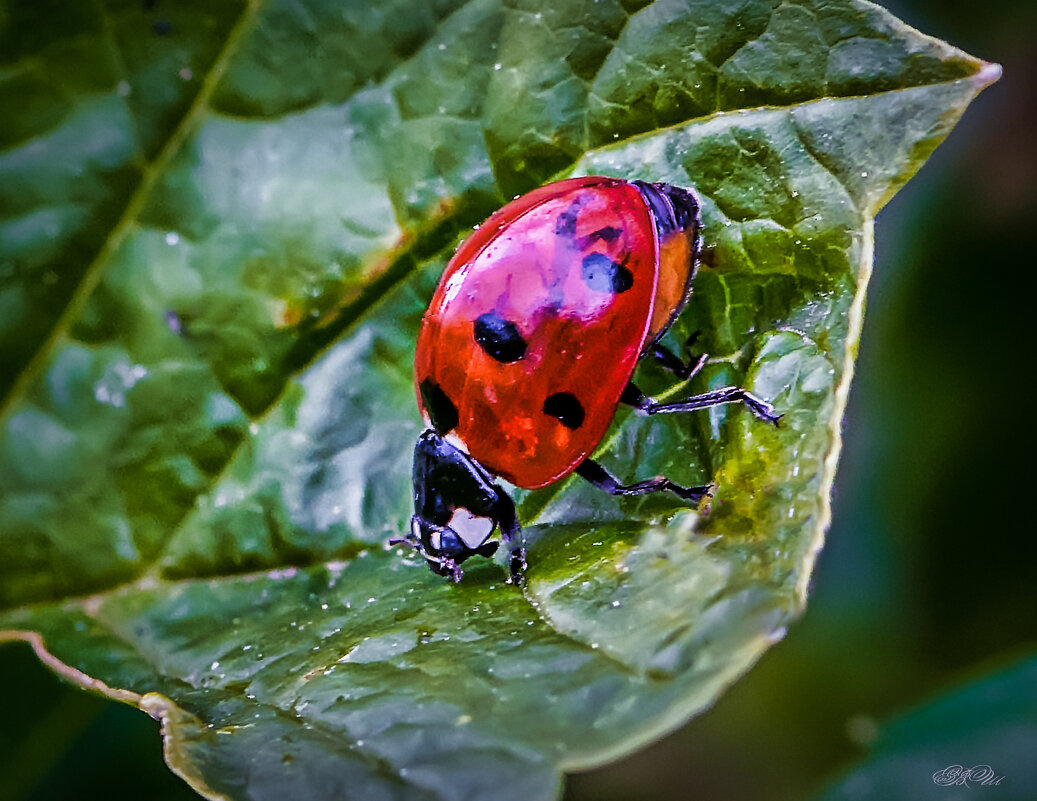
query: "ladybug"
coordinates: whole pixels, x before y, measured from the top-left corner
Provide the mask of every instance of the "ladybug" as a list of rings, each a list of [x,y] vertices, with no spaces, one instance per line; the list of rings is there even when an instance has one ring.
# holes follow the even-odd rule
[[[417,439],[413,467],[414,512],[409,533],[389,543],[406,543],[418,551],[435,573],[460,581],[463,562],[474,555],[492,556],[499,547],[494,531],[511,546],[511,579],[522,581],[526,551],[515,543],[520,528],[512,498],[496,479],[527,489],[541,488],[574,473],[612,495],[636,495],[668,490],[694,506],[710,492],[710,485],[685,487],[660,476],[625,486],[589,456],[602,439],[620,402],[647,414],[680,412],[742,401],[756,416],[776,424],[779,418],[771,405],[739,387],[728,387],[669,404],[645,396],[629,379],[640,357],[652,355],[681,378],[688,379],[704,364],[705,356],[686,362],[658,342],[689,298],[701,244],[699,205],[693,193],[670,184],[582,176],[545,185],[503,206],[461,244],[447,266],[422,321],[415,353],[415,381],[419,405],[427,428]]]

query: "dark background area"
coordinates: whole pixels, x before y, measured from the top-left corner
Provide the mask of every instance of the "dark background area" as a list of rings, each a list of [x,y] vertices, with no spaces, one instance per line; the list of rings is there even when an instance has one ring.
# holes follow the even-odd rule
[[[876,262],[855,379],[844,429],[845,445],[835,490],[833,525],[816,570],[810,606],[802,621],[708,712],[653,746],[608,767],[570,778],[565,801],[632,801],[643,799],[794,801],[806,798],[863,755],[881,722],[953,685],[1037,651],[1037,529],[1027,503],[1034,493],[1031,369],[1037,200],[1037,2],[1016,0],[981,6],[965,0],[916,0],[886,4],[894,13],[924,31],[1005,67],[1003,80],[982,94],[932,160],[877,218]],[[11,645],[0,652],[0,801],[198,798],[163,766],[157,724],[138,711],[67,688],[41,667],[27,646]]]

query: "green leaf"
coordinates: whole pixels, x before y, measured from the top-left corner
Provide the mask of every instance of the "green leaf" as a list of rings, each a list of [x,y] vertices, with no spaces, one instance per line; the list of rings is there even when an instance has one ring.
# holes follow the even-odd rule
[[[882,726],[864,761],[818,796],[818,801],[895,801],[960,800],[967,799],[1013,801],[1031,800],[1037,780],[1037,767],[1032,759],[1037,740],[1037,659],[1031,657],[1009,667],[991,671]]]
[[[916,32],[864,2],[533,2],[207,3],[197,9],[97,4],[73,17],[25,0],[0,6],[3,71],[0,113],[14,121],[0,154],[0,343],[9,387],[0,412],[0,622],[0,639],[26,639],[67,679],[138,706],[164,722],[167,762],[209,798],[553,798],[563,770],[592,766],[634,749],[709,706],[800,614],[824,531],[872,253],[872,217],[912,174],[999,70]],[[436,280],[458,239],[513,194],[572,173],[601,173],[695,186],[704,206],[707,264],[671,337],[675,346],[694,331],[711,359],[689,389],[648,364],[637,375],[644,389],[663,397],[738,383],[771,400],[785,416],[776,430],[734,406],[649,420],[621,413],[597,455],[625,480],[664,473],[680,483],[716,482],[711,508],[694,511],[664,497],[611,499],[576,481],[516,495],[530,553],[529,585],[520,592],[495,563],[474,564],[458,587],[433,576],[415,556],[381,545],[409,525],[409,454],[419,429],[410,370],[415,332]]]

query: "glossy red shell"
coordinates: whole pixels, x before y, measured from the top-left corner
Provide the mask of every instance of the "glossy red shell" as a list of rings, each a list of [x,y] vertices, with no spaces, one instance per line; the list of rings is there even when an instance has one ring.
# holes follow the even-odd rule
[[[491,472],[523,488],[542,487],[570,473],[597,445],[605,434],[650,332],[654,335],[683,297],[666,297],[662,313],[656,308],[659,285],[659,248],[653,216],[637,187],[623,180],[594,177],[570,179],[543,187],[513,201],[491,216],[457,251],[445,270],[425,315],[417,343],[415,369],[420,404],[428,417],[421,395],[423,381],[436,385],[458,412],[453,433],[465,444],[471,456]],[[519,358],[502,362],[477,341],[476,321],[489,314],[512,325],[526,347]],[[549,397],[569,394],[576,400],[582,415],[552,416]],[[593,266],[609,264],[620,277],[611,285]]]

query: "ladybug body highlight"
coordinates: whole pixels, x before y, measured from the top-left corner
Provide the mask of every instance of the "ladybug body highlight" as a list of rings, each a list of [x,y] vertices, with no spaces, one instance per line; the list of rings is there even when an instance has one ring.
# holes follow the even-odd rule
[[[709,492],[709,486],[685,488],[661,477],[625,487],[588,456],[602,439],[621,401],[649,414],[693,409],[734,401],[744,402],[761,418],[777,421],[770,405],[734,386],[674,404],[659,404],[642,394],[629,380],[640,357],[651,352],[679,376],[690,377],[704,361],[686,363],[657,343],[689,297],[700,246],[699,206],[692,192],[674,186],[589,176],[549,184],[512,201],[490,217],[456,252],[443,274],[422,323],[415,355],[415,378],[419,405],[428,428],[417,440],[413,471],[415,510],[409,535],[391,542],[405,542],[420,551],[435,573],[461,579],[461,562],[473,555],[492,556],[500,543],[489,538],[498,527],[504,540],[512,542],[520,531],[512,500],[493,477],[530,489],[546,486],[574,472],[614,495],[668,490],[695,504]],[[512,575],[520,579],[526,563],[523,548],[512,548]]]

